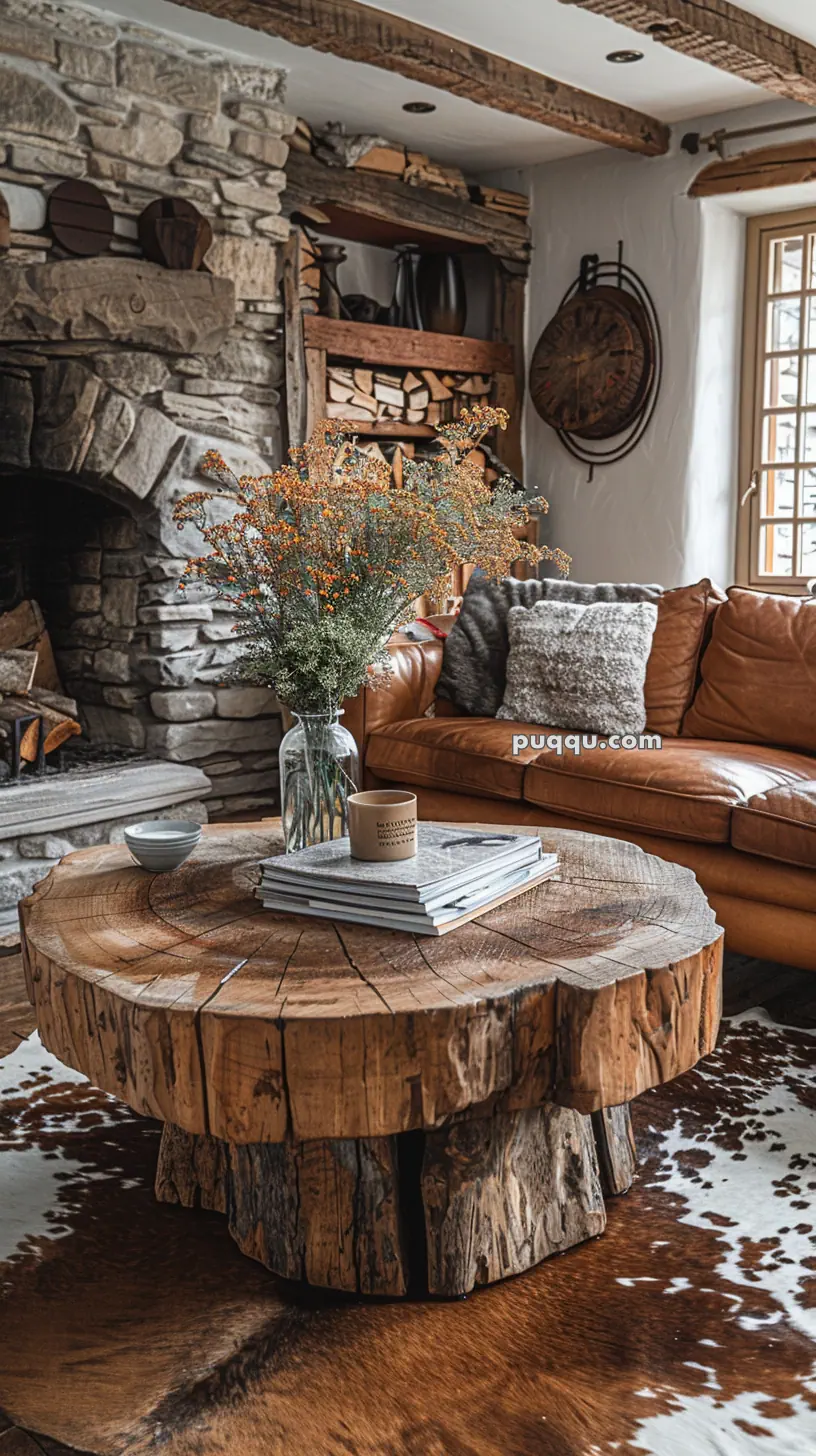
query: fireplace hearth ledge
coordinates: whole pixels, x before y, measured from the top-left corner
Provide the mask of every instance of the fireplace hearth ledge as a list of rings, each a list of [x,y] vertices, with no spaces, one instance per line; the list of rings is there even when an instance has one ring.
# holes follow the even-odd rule
[[[0,786],[0,944],[15,938],[17,930],[17,904],[65,853],[81,847],[122,840],[124,825],[148,817],[189,819],[205,824],[208,818],[205,799],[212,791],[211,781],[200,768],[161,760],[142,760],[133,763],[50,776]]]

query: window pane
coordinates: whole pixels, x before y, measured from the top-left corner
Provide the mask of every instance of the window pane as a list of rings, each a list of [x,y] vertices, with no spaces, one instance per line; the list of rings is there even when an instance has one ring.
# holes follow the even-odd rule
[[[778,413],[765,416],[763,427],[762,458],[766,463],[791,462],[796,459],[797,439],[797,415],[793,413]]]
[[[798,570],[800,574],[806,577],[816,577],[816,522],[805,522],[800,526],[799,537],[799,550],[800,560]]]
[[[774,301],[768,305],[767,347],[769,351],[799,349],[800,303],[799,298]],[[816,348],[816,312],[814,312],[813,327],[814,337],[811,345]],[[809,300],[811,304],[815,301]]]
[[[772,244],[770,266],[769,293],[799,291],[802,285],[803,236],[798,236],[777,240]]]
[[[812,348],[816,348],[816,299],[812,296],[807,299],[806,335],[805,336],[805,347]]]
[[[788,523],[761,526],[760,531],[758,572],[762,575],[787,576],[792,575],[792,551],[793,525]]]
[[[761,487],[760,515],[765,516],[785,516],[794,514],[795,490],[795,472],[790,470],[771,470],[763,473]]]
[[[798,400],[799,356],[786,356],[767,359],[766,366],[764,403],[766,408],[772,408],[788,405],[796,406]],[[809,379],[814,393],[812,402],[816,405],[816,354],[807,360],[812,367]]]
[[[802,403],[816,405],[816,355],[808,355],[803,358],[804,381]]]
[[[802,444],[802,459],[807,461],[816,460],[816,411],[807,411],[803,417]]]
[[[801,484],[802,497],[800,512],[803,516],[816,516],[816,470],[810,469],[801,473]]]

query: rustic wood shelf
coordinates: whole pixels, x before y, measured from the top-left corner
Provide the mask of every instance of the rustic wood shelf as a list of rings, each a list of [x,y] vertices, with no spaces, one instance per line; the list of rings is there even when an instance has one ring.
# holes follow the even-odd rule
[[[398,420],[390,419],[368,421],[349,420],[355,433],[364,436],[396,438],[398,439],[433,438],[437,432],[431,425],[404,423]]]
[[[509,344],[466,337],[332,319],[317,315],[305,315],[303,319],[305,348],[324,351],[328,355],[359,360],[367,364],[380,364],[484,374],[513,374],[515,353]]]
[[[419,242],[430,249],[438,246],[441,238],[447,247],[486,249],[497,256],[527,264],[530,253],[530,229],[526,220],[480,206],[449,193],[409,185],[399,180],[374,173],[325,165],[311,156],[291,151],[287,163],[287,187],[282,199],[284,212],[291,215],[304,205],[321,209],[330,221],[321,226],[312,222],[311,226],[335,236],[392,247],[401,242]]]

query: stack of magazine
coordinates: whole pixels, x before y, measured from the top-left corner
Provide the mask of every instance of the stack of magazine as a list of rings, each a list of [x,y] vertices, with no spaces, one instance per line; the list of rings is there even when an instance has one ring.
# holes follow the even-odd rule
[[[371,862],[352,859],[348,838],[315,845],[288,855],[266,859],[261,863],[262,877],[257,893],[266,909],[366,924],[430,935],[442,935],[548,879],[557,871],[557,855],[543,853],[538,835],[476,830],[422,823],[418,825],[418,854],[411,859],[394,862]]]

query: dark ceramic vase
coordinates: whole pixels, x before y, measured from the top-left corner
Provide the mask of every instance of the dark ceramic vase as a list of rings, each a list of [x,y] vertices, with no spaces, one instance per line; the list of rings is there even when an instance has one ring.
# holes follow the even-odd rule
[[[396,247],[397,267],[394,294],[389,314],[389,322],[395,326],[417,330],[422,330],[424,326],[417,293],[417,267],[420,260],[419,251],[415,244],[404,244]]]
[[[464,278],[460,260],[457,255],[445,253],[427,253],[420,258],[417,270],[417,290],[420,310],[425,330],[433,332],[460,335],[465,327],[467,315],[467,305]]]
[[[347,256],[345,248],[340,244],[324,243],[319,245],[317,252],[316,263],[320,271],[320,284],[318,310],[321,315],[336,319],[341,318],[341,297],[337,279],[337,271],[341,263],[345,261]]]

